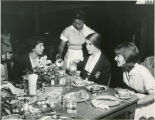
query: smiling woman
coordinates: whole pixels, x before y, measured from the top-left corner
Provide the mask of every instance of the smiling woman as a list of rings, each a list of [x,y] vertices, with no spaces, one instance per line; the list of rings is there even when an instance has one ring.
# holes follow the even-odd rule
[[[28,41],[28,45],[30,49],[30,52],[16,58],[15,63],[13,69],[12,80],[14,84],[15,84],[21,81],[22,80],[21,76],[22,77],[23,74],[24,76],[24,71],[27,70],[32,71],[32,69],[36,67],[38,63],[39,58],[42,54],[44,49],[44,44],[43,40],[44,40],[43,38],[39,36],[37,36],[30,38]]]
[[[115,60],[117,61],[117,65],[118,67],[122,67],[123,71],[123,79],[124,83],[128,86],[129,89],[131,89],[136,92],[136,94],[139,98],[138,104],[137,107],[135,114],[135,120],[139,120],[139,118],[143,116],[148,117],[154,116],[154,114],[152,110],[154,108],[155,104],[154,99],[155,81],[149,70],[145,67],[139,64],[138,65],[139,57],[139,51],[137,47],[134,43],[130,42],[126,42],[117,46],[114,51],[116,55]]]

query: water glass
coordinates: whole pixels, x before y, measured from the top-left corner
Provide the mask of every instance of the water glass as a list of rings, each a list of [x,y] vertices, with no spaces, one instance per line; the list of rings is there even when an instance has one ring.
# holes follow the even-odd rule
[[[76,98],[71,98],[73,99],[68,99],[67,102],[67,113],[73,114],[73,115],[77,113],[77,102]]]

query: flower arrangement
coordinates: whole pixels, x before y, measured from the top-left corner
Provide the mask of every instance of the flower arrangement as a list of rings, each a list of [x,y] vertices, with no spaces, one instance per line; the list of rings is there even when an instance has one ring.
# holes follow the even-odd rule
[[[44,82],[49,82],[49,79],[50,81],[53,75],[54,75],[54,71],[53,70],[55,66],[55,64],[52,64],[51,60],[47,60],[47,56],[45,56],[41,57],[38,61],[38,65],[33,69],[33,73],[37,74],[38,76],[39,81],[40,79]]]
[[[28,69],[24,71],[27,75],[32,74],[37,74],[38,76],[37,84],[37,88],[41,88],[44,82],[45,83],[50,83],[52,78],[53,78],[54,74],[55,63],[54,65],[51,61],[52,60],[48,60],[46,55],[44,56],[43,56],[39,58],[37,66],[31,70],[28,70]]]

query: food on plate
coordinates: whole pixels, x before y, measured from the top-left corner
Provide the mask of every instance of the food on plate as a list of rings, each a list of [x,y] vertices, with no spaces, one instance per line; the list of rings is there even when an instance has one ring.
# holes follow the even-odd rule
[[[86,86],[86,89],[92,92],[98,92],[102,91],[102,92],[107,90],[107,87],[103,85],[95,84],[91,85]]]
[[[82,90],[79,90],[81,91],[74,93],[76,94],[72,95],[79,99],[81,99],[85,98],[86,94],[87,95],[86,91]]]
[[[113,96],[107,95],[98,95],[100,96],[95,96],[92,100],[92,104],[95,105],[99,106],[100,105],[114,106],[120,104],[121,101],[117,98]]]
[[[76,98],[77,102],[81,102],[89,99],[90,96],[89,95],[86,91],[87,90],[80,90],[76,92],[73,92],[69,93],[64,96],[64,99],[69,99]]]
[[[10,114],[10,115],[3,117],[2,120],[22,120],[22,117],[20,115],[16,114]]]
[[[83,80],[75,80],[74,83],[74,85],[79,86],[84,86],[85,84]]]
[[[73,80],[72,85],[77,87],[81,87],[89,85],[94,83],[94,82],[81,79],[80,77],[76,77],[78,78],[73,78]]]

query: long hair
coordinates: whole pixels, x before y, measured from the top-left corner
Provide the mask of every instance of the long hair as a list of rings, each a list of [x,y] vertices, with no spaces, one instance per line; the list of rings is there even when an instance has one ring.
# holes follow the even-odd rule
[[[96,48],[101,49],[102,36],[98,33],[91,33],[93,34],[89,34],[86,38],[88,40],[93,44]]]
[[[139,62],[139,57],[140,57],[138,48],[137,47],[134,43],[130,42],[126,42],[122,44],[121,44],[116,47],[114,51],[116,55],[120,54],[121,55],[124,57],[125,61],[125,63],[122,68],[124,69],[122,70],[129,71],[134,67],[135,63]]]

